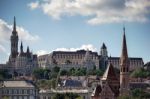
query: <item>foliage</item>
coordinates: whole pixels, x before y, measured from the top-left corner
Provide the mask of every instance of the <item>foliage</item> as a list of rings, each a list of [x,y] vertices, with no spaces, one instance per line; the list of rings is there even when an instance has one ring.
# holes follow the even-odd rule
[[[144,89],[136,89],[132,90],[132,97],[136,99],[149,99],[150,97],[150,93],[147,93],[142,90]]]
[[[57,73],[60,71],[60,67],[56,66],[52,68],[53,73],[54,72],[58,72]]]
[[[5,96],[1,99],[9,99],[9,97],[8,96]]]
[[[135,70],[131,73],[131,77],[140,78],[145,78],[150,76],[150,71],[148,71],[142,68],[139,68]]]
[[[69,74],[67,70],[63,69],[65,70],[61,70],[60,74],[61,76],[68,75]]]
[[[33,71],[33,76],[37,79],[49,79],[49,75],[51,71],[48,69],[47,69],[38,68]]]
[[[12,74],[11,76],[8,72],[8,70],[0,70],[0,80],[8,79],[12,78]]]
[[[36,86],[41,89],[49,89],[57,87],[56,86],[55,81],[56,83],[56,79],[47,80],[45,79],[41,79],[43,80],[39,80],[36,82]]]
[[[119,96],[118,99],[132,99],[128,96]]]
[[[102,76],[104,72],[105,71],[103,71],[99,69],[93,68],[93,70],[91,70],[87,71],[87,69],[83,67],[81,68],[76,68],[78,69],[72,68],[69,70],[61,70],[60,75],[62,76],[66,75],[71,76],[86,76],[88,74],[89,75],[93,75]]]
[[[54,95],[52,99],[81,99],[79,95],[74,93],[66,93],[62,94],[58,93]]]

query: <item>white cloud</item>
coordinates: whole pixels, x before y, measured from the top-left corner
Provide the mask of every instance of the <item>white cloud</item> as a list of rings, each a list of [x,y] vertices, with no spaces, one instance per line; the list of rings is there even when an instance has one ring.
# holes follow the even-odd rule
[[[39,52],[38,50],[36,54],[39,56],[42,55],[49,54],[49,52],[45,50],[39,50]]]
[[[11,55],[7,52],[10,52],[10,37],[12,32],[12,28],[13,26],[4,21],[5,20],[0,19],[0,55],[1,53],[0,59],[0,63],[5,63],[6,61],[7,59],[8,61],[8,56]],[[19,37],[19,39],[26,42],[30,44],[33,43],[37,42],[39,39],[40,38],[36,35],[32,35],[26,30],[22,27],[18,26],[17,25],[17,30]]]
[[[3,44],[4,46],[5,43],[10,41],[10,37],[12,32],[12,27],[14,26],[10,25],[4,21],[5,20],[0,19],[0,44]],[[17,26],[17,30],[19,37],[19,39],[25,41],[29,43],[31,43],[35,42],[39,40],[39,36],[35,35],[33,35],[23,28],[24,27]]]
[[[150,19],[146,16],[150,14],[150,0],[44,0],[40,2],[39,1],[37,5],[36,2],[29,3],[32,4],[36,4],[35,10],[37,8],[41,8],[46,15],[48,15],[57,20],[62,18],[62,16],[71,16],[78,15],[88,17],[87,23],[95,25],[96,24],[110,23],[127,22],[145,22],[149,20]],[[32,8],[31,5],[30,8]]]
[[[82,47],[76,48],[63,48],[65,47],[61,48],[56,48],[56,49],[51,51],[51,52],[50,51],[42,50],[37,51],[37,53],[36,53],[38,56],[48,54],[50,53],[54,51],[72,51],[83,50],[87,50],[87,49],[94,52],[98,50],[91,44],[87,44],[85,45],[80,46]]]
[[[4,46],[0,45],[0,53],[6,53],[6,50]]]
[[[38,8],[39,4],[39,2],[37,0],[36,2],[32,2],[27,5],[33,10],[37,8]]]
[[[87,50],[87,49],[91,51],[96,51],[97,50],[92,44],[89,44],[85,45],[80,46],[82,47],[76,48],[58,48],[53,51],[72,51],[83,50]]]

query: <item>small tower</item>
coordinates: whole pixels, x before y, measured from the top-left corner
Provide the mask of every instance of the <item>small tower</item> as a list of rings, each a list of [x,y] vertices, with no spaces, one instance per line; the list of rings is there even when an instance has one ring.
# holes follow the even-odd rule
[[[27,46],[27,51],[25,52],[29,54],[30,52],[29,46]]]
[[[18,54],[18,42],[19,38],[18,40],[18,34],[16,30],[16,24],[15,15],[14,17],[14,21],[13,30],[10,38],[11,42],[11,56],[12,58],[16,58],[16,57]]]
[[[21,40],[20,51],[20,53],[23,53],[23,45]]]
[[[107,48],[104,42],[103,44],[100,51],[101,58],[100,61],[100,68],[104,70],[107,68],[108,62],[108,57]]]
[[[120,59],[120,94],[121,96],[124,95],[122,96],[126,95],[125,96],[129,95],[129,64],[128,55],[127,48],[126,39],[125,30],[125,26],[123,29],[124,34],[123,32],[123,36],[122,49],[122,53]]]
[[[101,56],[105,57],[109,56],[107,54],[107,48],[104,42],[101,48],[101,51],[100,52]]]

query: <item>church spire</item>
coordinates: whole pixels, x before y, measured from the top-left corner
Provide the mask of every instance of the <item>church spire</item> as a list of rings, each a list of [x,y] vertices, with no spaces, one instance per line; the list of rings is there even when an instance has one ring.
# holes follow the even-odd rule
[[[14,15],[14,20],[13,31],[16,31],[16,19]]]
[[[122,51],[120,59],[120,94],[121,96],[128,95],[129,95],[130,91],[129,93],[129,64],[128,55],[127,48],[126,39],[125,30],[125,26],[123,29],[123,38],[122,47]]]
[[[124,64],[125,60],[129,59],[128,58],[127,46],[126,41],[125,28],[124,26],[123,31],[123,36],[122,49],[121,60],[121,64]]]
[[[27,48],[27,53],[30,53],[30,50],[28,45]]]
[[[23,53],[23,45],[21,40],[20,50],[21,52],[19,53]]]
[[[18,35],[16,29],[16,20],[14,15],[14,17],[13,30],[10,38],[11,42],[11,57],[16,58],[16,57],[18,54],[18,39],[19,41]]]

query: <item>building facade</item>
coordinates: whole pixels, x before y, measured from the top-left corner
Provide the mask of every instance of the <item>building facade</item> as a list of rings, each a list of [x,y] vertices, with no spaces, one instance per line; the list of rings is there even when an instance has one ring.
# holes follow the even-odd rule
[[[31,83],[27,81],[3,81],[2,84],[1,89],[0,87],[1,93],[1,99],[5,98],[6,99],[6,98],[9,99],[38,99],[38,91],[35,86]]]
[[[38,57],[38,62],[39,66],[45,68],[45,67],[49,68],[55,65],[59,66],[66,69],[69,68],[75,67],[76,68],[83,67],[87,67],[88,69],[92,69],[94,65],[95,66],[97,67],[95,68],[99,68],[99,57],[97,52],[93,52],[88,50],[87,51],[83,50],[77,50],[79,51],[72,52],[56,51],[54,51],[48,55],[43,55]]]
[[[115,68],[120,69],[120,57],[109,57],[108,54],[107,48],[104,42],[100,50],[100,54],[99,54],[96,52],[89,51],[83,50],[76,51],[72,52],[62,51],[53,51],[52,53],[44,55],[38,56],[38,63],[39,67],[45,68],[49,68],[55,65],[56,64],[62,68],[67,69],[69,69],[73,67],[76,68],[84,67],[84,66],[88,68],[92,68],[92,66],[96,66],[97,69],[100,69],[98,68],[105,70],[110,62],[114,67]],[[129,57],[129,61],[130,71],[132,71],[136,69],[136,68],[140,68],[143,67],[144,63],[142,58],[134,57]],[[87,62],[86,63],[90,62],[90,66],[85,64],[85,58]],[[87,57],[88,54],[88,59]]]

